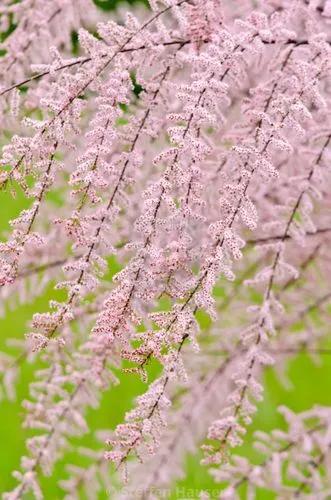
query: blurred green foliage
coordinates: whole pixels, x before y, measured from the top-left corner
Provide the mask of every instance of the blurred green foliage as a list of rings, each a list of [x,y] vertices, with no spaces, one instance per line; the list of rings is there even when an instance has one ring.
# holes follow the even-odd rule
[[[326,356],[319,365],[314,364],[306,355],[302,354],[289,364],[288,373],[291,387],[286,389],[273,369],[268,369],[264,375],[265,387],[264,401],[259,405],[259,410],[254,420],[254,424],[248,429],[246,443],[238,452],[249,457],[258,463],[261,458],[252,446],[253,432],[258,429],[269,430],[276,427],[283,427],[283,420],[276,410],[279,405],[284,404],[296,411],[304,410],[315,404],[331,405],[331,394],[328,383],[331,379],[331,359]],[[21,427],[23,412],[20,401],[28,397],[28,385],[33,379],[33,367],[25,362],[19,381],[17,398],[15,402],[1,401],[0,426],[1,451],[0,458],[0,492],[7,491],[16,484],[11,475],[12,470],[18,467],[20,458],[25,452],[25,441],[32,433]],[[146,386],[137,376],[118,373],[121,383],[105,394],[98,410],[91,410],[88,414],[88,421],[90,425],[90,432],[79,441],[80,445],[96,447],[94,431],[98,429],[112,429],[123,419],[125,412],[133,406],[135,397],[144,392]],[[9,311],[0,321],[1,332],[0,349],[4,351],[6,339],[11,337],[22,339],[33,312],[47,310],[49,298],[61,298],[60,293],[54,291],[52,282],[44,295],[31,303],[17,307],[13,313]],[[199,465],[200,454],[187,457],[185,467],[187,476],[175,485],[171,498],[176,499],[182,498],[185,490],[187,498],[194,498],[195,491],[203,489],[212,491],[218,490],[205,468]],[[82,465],[87,463],[84,458],[69,450],[65,456],[57,465],[51,477],[43,479],[43,486],[46,499],[61,499],[64,495],[56,482],[66,476],[65,465],[71,463]],[[14,200],[8,191],[1,193],[3,215],[0,219],[1,236],[9,229],[8,220],[15,217],[27,204],[19,190]],[[119,268],[112,258],[109,264],[109,279]],[[210,321],[202,312],[198,318],[201,325],[207,327]],[[258,499],[273,499],[273,495],[267,492],[260,491]],[[225,291],[220,285],[215,292],[220,297],[225,297]],[[152,378],[157,374],[157,366],[152,366],[149,373]],[[242,498],[246,498],[245,488],[242,490]],[[217,367],[217,356],[212,360]],[[106,494],[99,498],[107,498]],[[168,305],[164,302],[162,308]],[[71,442],[78,442],[76,438]],[[316,314],[313,310],[312,315]]]
[[[296,411],[301,411],[315,404],[331,405],[331,394],[329,388],[331,377],[331,365],[329,357],[325,357],[320,365],[315,365],[306,355],[302,354],[289,364],[288,373],[291,387],[286,389],[273,369],[268,369],[264,375],[265,387],[264,400],[259,406],[253,425],[249,428],[245,445],[237,451],[258,462],[262,459],[252,447],[253,434],[255,430],[269,430],[276,427],[283,428],[283,420],[276,410],[279,405],[283,404]],[[11,402],[5,400],[1,402],[0,425],[1,450],[0,461],[0,492],[6,491],[14,486],[15,481],[11,476],[11,471],[18,467],[20,458],[25,452],[25,441],[32,433],[21,427],[23,412],[20,401],[28,397],[28,385],[33,379],[33,369],[28,363],[23,364],[18,388],[17,401]],[[125,412],[133,406],[135,397],[145,391],[146,386],[137,376],[118,373],[121,383],[104,395],[99,409],[89,411],[88,416],[91,431],[80,440],[76,439],[71,440],[85,446],[96,446],[94,431],[98,429],[112,429],[123,419]],[[51,282],[46,293],[31,304],[19,306],[14,313],[9,313],[0,320],[1,335],[0,348],[4,349],[5,339],[11,337],[22,338],[26,330],[26,326],[34,311],[42,311],[47,309],[49,298],[60,298],[59,293],[55,294]],[[183,494],[185,490],[187,498],[196,498],[193,493],[199,490],[217,490],[217,486],[199,463],[201,454],[188,456],[185,465],[186,477],[175,485],[171,499],[184,498]],[[80,465],[86,464],[85,459],[69,450],[65,456],[57,465],[51,477],[43,479],[43,487],[46,499],[63,499],[63,492],[56,483],[66,476],[65,465],[69,463]],[[268,499],[275,498],[272,494],[261,490],[258,499]],[[110,261],[111,274],[118,269],[114,261]],[[156,375],[157,367],[153,366],[149,372],[152,378]],[[17,210],[7,199],[13,215]],[[217,356],[212,360],[217,367]],[[107,498],[107,495],[100,495],[100,499]],[[244,488],[241,497],[246,498]],[[200,316],[200,322],[205,320]]]
[[[124,3],[120,1],[122,0],[93,0],[96,5],[103,10],[108,11],[114,10],[117,6],[120,3]],[[127,3],[131,5],[138,3],[141,3],[147,6],[149,5],[148,0],[127,0]]]

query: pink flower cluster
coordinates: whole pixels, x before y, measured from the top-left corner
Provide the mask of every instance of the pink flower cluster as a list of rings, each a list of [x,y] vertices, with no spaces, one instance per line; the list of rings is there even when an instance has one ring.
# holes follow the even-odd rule
[[[183,471],[185,454],[202,445],[204,466],[209,467],[214,480],[223,484],[220,498],[238,499],[240,487],[246,483],[251,498],[262,487],[282,498],[300,498],[309,493],[322,499],[331,496],[331,476],[327,466],[331,455],[331,408],[318,406],[296,415],[289,409],[281,407],[289,429],[257,434],[257,445],[266,458],[257,465],[231,451],[242,443],[263,394],[263,375],[266,365],[282,371],[287,361],[303,351],[312,356],[327,354],[328,323],[326,305],[331,298],[330,273],[331,198],[330,194],[331,126],[329,107],[331,92],[331,3],[308,0],[205,0],[152,0],[149,9],[139,8],[129,13],[100,14],[91,0],[23,0],[17,3],[5,0],[0,8],[0,29],[5,33],[14,21],[15,25],[2,44],[0,102],[2,139],[0,181],[2,189],[24,192],[27,207],[10,222],[10,230],[0,243],[0,292],[5,311],[22,302],[31,302],[53,282],[57,293],[46,312],[35,311],[17,355],[0,354],[1,382],[6,396],[13,397],[21,362],[43,363],[30,386],[30,399],[24,402],[24,427],[37,431],[27,442],[27,452],[14,474],[18,485],[3,497],[8,500],[20,499],[30,492],[37,498],[47,498],[39,477],[51,474],[56,461],[89,430],[86,414],[123,377],[141,377],[146,388],[117,428],[98,435],[103,444],[95,450],[76,449],[90,460],[90,467],[68,466],[68,477],[59,479],[66,498],[97,497],[100,491],[113,491],[114,497],[125,498],[145,483],[141,499],[154,498],[153,489],[169,487]],[[72,33],[78,33],[79,54],[72,54]],[[118,488],[118,472],[132,490]],[[156,378],[151,377],[150,365],[158,367]],[[61,198],[55,210],[52,195]]]

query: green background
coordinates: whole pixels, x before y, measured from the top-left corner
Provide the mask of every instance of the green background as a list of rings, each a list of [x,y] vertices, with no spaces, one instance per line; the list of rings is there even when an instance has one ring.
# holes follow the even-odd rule
[[[325,355],[318,365],[314,364],[307,355],[301,354],[288,364],[287,370],[292,386],[291,390],[286,389],[278,379],[273,369],[267,369],[264,378],[265,389],[263,402],[259,406],[253,425],[248,430],[245,445],[238,452],[247,456],[257,463],[262,459],[252,447],[252,437],[255,430],[268,430],[285,427],[283,420],[277,411],[278,405],[285,405],[296,411],[301,411],[309,408],[315,404],[331,405],[330,381],[331,377],[331,357]],[[25,452],[25,441],[32,433],[20,428],[24,413],[20,403],[24,398],[28,398],[28,385],[33,379],[33,366],[25,362],[21,368],[16,401],[12,402],[6,400],[0,401],[0,441],[1,445],[0,462],[0,492],[8,491],[16,484],[11,472],[18,467],[20,458]],[[95,447],[94,431],[98,429],[111,429],[123,420],[125,412],[133,406],[135,397],[145,391],[146,387],[135,375],[120,375],[121,384],[111,389],[102,399],[101,407],[88,413],[90,432],[78,442],[83,445]],[[33,312],[47,310],[49,298],[61,298],[58,292],[53,291],[53,283],[50,283],[48,289],[44,295],[31,303],[19,306],[13,311],[8,311],[4,318],[0,318],[0,350],[6,352],[5,340],[12,337],[22,339]],[[187,497],[191,498],[189,489],[213,490],[217,487],[203,466],[199,464],[201,455],[186,457],[186,478],[172,486],[185,489]],[[44,478],[42,482],[44,494],[47,499],[63,498],[63,491],[57,486],[57,481],[66,477],[65,465],[71,463],[83,465],[85,460],[73,453],[67,453],[65,457],[57,464],[51,477]],[[15,217],[26,204],[22,194],[17,189],[17,195],[14,200],[8,191],[0,193],[3,210],[0,225],[2,236],[9,229],[8,220]],[[274,498],[273,494],[260,490],[258,497],[262,499]],[[113,259],[110,263],[109,277],[119,269]],[[171,498],[184,498],[174,490]],[[220,287],[217,294],[221,294],[225,291]],[[245,488],[240,492],[245,499]],[[155,375],[155,370],[151,369],[151,376]],[[106,498],[106,494],[99,497]]]

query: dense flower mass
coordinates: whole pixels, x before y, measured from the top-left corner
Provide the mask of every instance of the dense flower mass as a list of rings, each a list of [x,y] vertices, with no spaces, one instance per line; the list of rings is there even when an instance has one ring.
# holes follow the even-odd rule
[[[3,0],[0,7],[1,55],[0,105],[1,119],[0,196],[17,199],[16,216],[7,223],[0,244],[0,290],[3,313],[13,314],[13,307],[50,293],[48,309],[35,308],[22,341],[0,354],[2,396],[13,399],[23,363],[36,367],[27,400],[23,401],[23,426],[29,430],[25,453],[13,474],[17,484],[3,499],[49,498],[43,480],[68,450],[84,457],[77,465],[68,465],[66,477],[58,477],[64,498],[97,498],[107,491],[111,498],[156,499],[182,475],[187,452],[201,454],[201,466],[207,468],[219,489],[219,498],[254,498],[262,487],[280,498],[331,498],[331,407],[315,407],[296,413],[283,405],[279,410],[287,423],[283,429],[256,433],[256,445],[263,459],[257,464],[234,449],[245,443],[246,432],[263,397],[264,374],[269,364],[282,375],[289,360],[301,353],[317,358],[328,354],[328,304],[330,300],[331,162],[331,1],[307,0],[151,0],[149,5],[108,13],[97,9],[92,0]],[[144,388],[117,427],[98,431],[95,449],[83,447],[80,440],[90,432],[88,415],[115,386],[139,378]],[[201,487],[200,499],[210,498]]]

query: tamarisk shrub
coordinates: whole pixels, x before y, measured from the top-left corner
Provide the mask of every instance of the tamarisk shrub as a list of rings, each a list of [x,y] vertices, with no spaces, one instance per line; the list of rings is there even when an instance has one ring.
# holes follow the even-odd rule
[[[303,352],[317,359],[329,354],[327,306],[331,298],[329,245],[331,231],[330,162],[331,158],[330,85],[331,55],[330,2],[307,0],[232,1],[222,0],[151,0],[149,6],[105,15],[89,0],[3,1],[0,10],[2,39],[0,96],[1,122],[0,196],[24,194],[24,208],[18,207],[0,243],[0,282],[3,314],[11,314],[16,305],[41,297],[50,284],[55,288],[46,311],[35,310],[22,341],[0,354],[2,396],[13,398],[23,362],[36,367],[24,408],[23,427],[30,430],[25,453],[13,474],[18,483],[3,496],[6,500],[49,497],[41,477],[53,474],[54,466],[69,449],[84,457],[84,466],[71,464],[58,482],[65,498],[97,498],[106,491],[116,498],[154,498],[183,474],[185,453],[203,451],[202,465],[220,485],[220,498],[239,498],[243,487],[251,499],[261,487],[285,499],[306,496],[331,497],[330,454],[330,407],[315,407],[297,414],[281,406],[288,429],[256,434],[258,448],[265,457],[258,465],[232,451],[245,442],[245,434],[263,397],[264,370],[270,364],[282,378],[288,361]],[[80,438],[90,432],[88,414],[114,386],[139,377],[145,387],[115,429],[97,430],[95,450],[81,446]],[[116,397],[109,411],[116,412]]]

